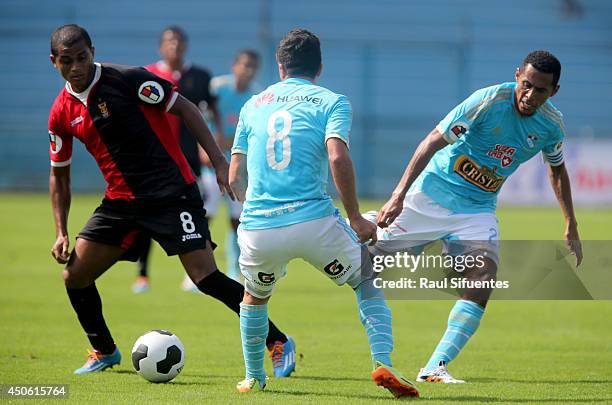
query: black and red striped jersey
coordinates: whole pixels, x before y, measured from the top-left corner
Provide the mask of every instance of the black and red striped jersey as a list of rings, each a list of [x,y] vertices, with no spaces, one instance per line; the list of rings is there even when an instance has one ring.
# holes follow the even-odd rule
[[[94,80],[83,93],[75,93],[68,82],[55,100],[49,115],[50,156],[52,166],[68,166],[71,162],[73,137],[79,139],[95,159],[107,183],[105,195],[107,199],[139,200],[160,199],[181,194],[187,186],[195,182],[195,178],[181,150],[179,141],[171,129],[166,113],[172,106],[178,96],[175,86],[142,68],[118,65],[96,63]]]
[[[146,69],[162,78],[167,80],[175,85],[183,96],[193,103],[197,105],[203,110],[217,102],[216,98],[210,91],[211,74],[205,69],[191,64],[187,64],[179,71],[172,71],[164,61],[159,61],[144,67]],[[190,133],[186,126],[174,117],[170,117],[171,124],[176,130],[180,139],[181,147],[185,156],[193,171],[199,177],[201,173],[201,164],[196,140]]]

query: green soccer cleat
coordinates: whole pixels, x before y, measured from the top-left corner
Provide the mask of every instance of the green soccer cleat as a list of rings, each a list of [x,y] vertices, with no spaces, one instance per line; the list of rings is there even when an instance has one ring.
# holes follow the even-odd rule
[[[419,393],[414,384],[402,376],[402,374],[397,370],[390,366],[385,365],[377,361],[375,364],[375,369],[372,373],[372,378],[377,385],[385,388],[393,394],[396,398],[419,397]]]

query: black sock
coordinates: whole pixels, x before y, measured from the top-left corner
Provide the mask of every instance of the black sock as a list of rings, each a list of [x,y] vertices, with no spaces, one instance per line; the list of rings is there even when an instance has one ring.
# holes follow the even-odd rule
[[[139,276],[144,277],[148,277],[148,260],[150,252],[152,242],[150,237],[148,241],[145,245],[137,262],[139,272]]]
[[[216,270],[202,280],[197,284],[198,289],[204,293],[224,303],[226,306],[239,315],[240,311],[240,307],[244,294],[244,288],[241,284],[230,278],[218,270]],[[276,341],[280,341],[284,343],[287,341],[287,337],[276,327],[272,321],[269,321],[269,330],[265,345],[271,345]]]
[[[71,303],[77,315],[78,319],[88,338],[93,348],[104,354],[112,354],[116,347],[112,337],[103,317],[102,310],[102,303],[97,289],[95,283],[87,287],[79,289],[66,288]]]

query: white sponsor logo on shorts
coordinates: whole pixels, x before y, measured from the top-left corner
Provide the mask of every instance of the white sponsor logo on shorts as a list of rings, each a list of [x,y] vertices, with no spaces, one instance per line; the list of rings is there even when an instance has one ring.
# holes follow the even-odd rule
[[[190,234],[186,234],[182,235],[182,241],[184,242],[188,240],[194,239],[198,239],[202,238],[202,235],[198,233],[192,233]]]

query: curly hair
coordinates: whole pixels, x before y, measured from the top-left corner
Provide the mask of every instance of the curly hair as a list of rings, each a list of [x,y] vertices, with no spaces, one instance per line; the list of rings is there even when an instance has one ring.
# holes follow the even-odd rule
[[[551,73],[553,76],[553,86],[557,85],[560,78],[561,70],[561,65],[558,59],[550,52],[543,50],[537,50],[529,53],[523,61],[522,68],[525,68],[529,64],[533,66],[537,71],[544,73]]]

